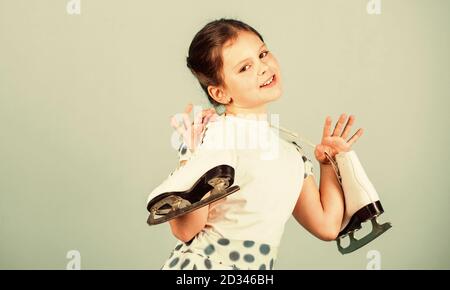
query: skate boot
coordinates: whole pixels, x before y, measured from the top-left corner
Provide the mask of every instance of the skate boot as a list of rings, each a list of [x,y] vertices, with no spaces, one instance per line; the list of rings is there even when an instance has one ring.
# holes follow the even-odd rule
[[[235,156],[232,151],[207,149],[199,149],[185,165],[176,170],[160,185],[153,190],[150,194],[147,201],[147,209],[150,213],[147,222],[150,225],[159,224],[193,211],[225,197],[239,190],[239,186],[233,185],[235,173]]]
[[[355,152],[351,151],[340,153],[336,155],[336,164],[330,159],[343,189],[345,201],[345,211],[341,230],[336,240],[338,249],[343,255],[354,251],[362,247],[376,238],[392,227],[389,221],[381,225],[377,222],[377,217],[382,214],[384,210],[380,202],[379,197],[374,187],[368,178]],[[361,229],[361,224],[371,219],[372,231],[362,238],[358,239],[354,237],[354,232]],[[345,248],[341,246],[341,239],[348,235],[351,243]],[[335,167],[337,162],[338,171]]]

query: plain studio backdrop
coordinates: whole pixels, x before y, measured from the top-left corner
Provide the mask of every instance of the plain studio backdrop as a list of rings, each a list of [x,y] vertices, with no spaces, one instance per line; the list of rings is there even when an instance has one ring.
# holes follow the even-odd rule
[[[335,242],[323,242],[313,237],[291,218],[287,223],[275,267],[279,269],[367,269],[375,258],[382,269],[415,269],[450,268],[449,229],[450,205],[448,137],[450,78],[450,1],[381,1],[381,11],[370,6],[369,0],[249,1],[158,1],[80,0],[81,10],[67,9],[68,0],[0,0],[0,269],[64,269],[77,256],[82,269],[160,269],[176,242],[167,224],[150,227],[146,224],[146,197],[177,165],[177,153],[170,145],[171,130],[169,116],[182,111],[187,103],[208,105],[206,98],[184,63],[188,47],[195,33],[209,21],[223,17],[239,19],[251,25],[261,33],[269,47],[279,60],[284,80],[284,94],[280,100],[270,105],[269,111],[280,115],[280,124],[301,134],[316,144],[320,142],[325,116],[331,115],[334,123],[340,113],[354,114],[365,132],[354,147],[379,195],[386,212],[381,217],[381,221],[392,221],[393,228],[368,245],[351,254],[343,256],[338,252]],[[305,150],[313,162],[318,183],[319,167],[311,149]]]

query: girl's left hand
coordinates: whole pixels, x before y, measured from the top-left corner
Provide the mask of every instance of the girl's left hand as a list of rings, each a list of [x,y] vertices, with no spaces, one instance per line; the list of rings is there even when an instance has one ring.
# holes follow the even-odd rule
[[[186,107],[185,111],[183,114],[183,123],[180,125],[175,115],[170,120],[171,125],[183,138],[184,143],[185,143],[191,152],[194,152],[198,146],[201,140],[204,128],[209,121],[214,121],[218,115],[216,113],[215,108],[205,109],[198,113],[194,118],[194,122],[191,122],[190,115],[194,106],[190,102]]]
[[[359,128],[355,134],[347,141],[345,140],[350,132],[352,126],[355,120],[354,116],[351,114],[347,123],[346,122],[347,118],[345,113],[340,116],[338,121],[332,134],[330,132],[331,123],[332,123],[331,117],[327,116],[324,127],[323,132],[323,136],[320,144],[316,145],[315,152],[315,156],[320,164],[331,164],[325,154],[326,151],[333,159],[336,154],[342,152],[347,152],[351,150],[351,147],[354,143],[363,133],[363,129]]]

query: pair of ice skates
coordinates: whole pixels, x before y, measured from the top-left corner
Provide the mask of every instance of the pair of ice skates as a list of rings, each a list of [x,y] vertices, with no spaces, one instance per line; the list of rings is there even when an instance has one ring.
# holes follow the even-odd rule
[[[159,224],[193,211],[225,197],[239,190],[239,185],[233,185],[234,179],[235,158],[231,152],[223,151],[219,154],[213,150],[206,150],[201,154],[195,155],[186,164],[175,171],[159,186],[150,193],[147,203],[147,208],[150,213],[147,223],[151,225]],[[345,211],[340,233],[336,239],[338,249],[343,255],[355,251],[381,235],[391,227],[391,223],[385,223],[381,225],[377,222],[377,217],[384,212],[377,193],[367,176],[355,152],[351,151],[337,154],[335,160],[328,156],[344,193],[345,199]],[[354,238],[354,232],[362,228],[361,224],[370,220],[372,224],[372,231],[361,239]],[[340,241],[348,235],[351,242],[348,247],[343,247]]]

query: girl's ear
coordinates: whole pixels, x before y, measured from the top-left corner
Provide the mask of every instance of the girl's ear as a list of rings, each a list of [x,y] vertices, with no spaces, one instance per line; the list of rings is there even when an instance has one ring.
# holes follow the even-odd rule
[[[231,98],[227,96],[223,89],[219,87],[213,86],[208,86],[208,92],[211,97],[217,102],[225,105],[231,102]]]

